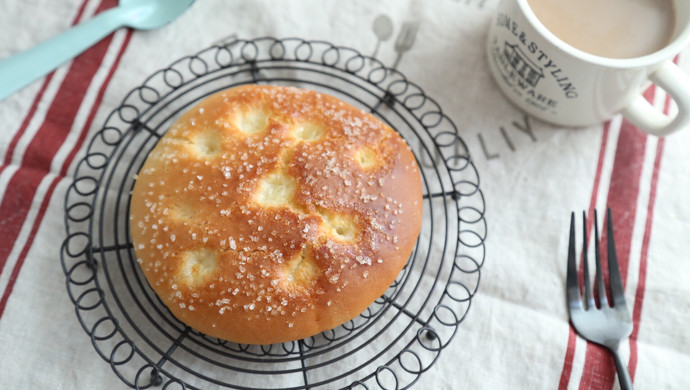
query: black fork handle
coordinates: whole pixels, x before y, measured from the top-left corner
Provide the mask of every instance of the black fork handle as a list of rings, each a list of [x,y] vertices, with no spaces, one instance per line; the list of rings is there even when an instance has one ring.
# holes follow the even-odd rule
[[[623,361],[617,349],[611,349],[611,350],[617,370],[619,382],[621,390],[633,390],[632,380],[631,379],[627,366]]]

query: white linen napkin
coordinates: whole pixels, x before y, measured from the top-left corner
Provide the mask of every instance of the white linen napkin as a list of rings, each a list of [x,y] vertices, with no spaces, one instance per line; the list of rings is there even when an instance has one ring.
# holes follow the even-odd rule
[[[486,257],[477,294],[454,339],[413,387],[423,389],[600,389],[616,387],[608,357],[571,333],[565,303],[565,274],[569,212],[613,207],[620,259],[627,264],[626,295],[637,322],[633,340],[624,346],[637,389],[678,389],[690,385],[683,369],[690,366],[690,287],[687,280],[690,264],[684,257],[690,250],[690,206],[685,195],[690,188],[689,130],[661,139],[646,136],[618,117],[605,125],[579,129],[559,129],[524,115],[503,97],[489,76],[484,45],[497,0],[367,1],[198,0],[184,16],[162,29],[150,31],[119,30],[104,46],[98,64],[79,64],[94,74],[69,72],[76,62],[60,67],[44,88],[41,80],[0,102],[0,115],[4,123],[0,144],[0,156],[6,164],[0,174],[2,245],[6,258],[0,269],[0,291],[6,298],[0,316],[0,388],[107,389],[127,388],[95,350],[78,322],[65,289],[65,277],[59,257],[64,236],[64,196],[89,141],[128,92],[155,71],[218,42],[267,36],[323,40],[370,55],[377,45],[372,23],[382,14],[389,18],[393,27],[391,37],[381,42],[377,58],[390,67],[396,60],[395,42],[405,22],[417,22],[419,27],[412,47],[402,55],[397,69],[432,97],[457,127],[475,163],[486,204]],[[79,14],[89,19],[99,7],[114,7],[115,0],[80,0],[19,2],[0,0],[0,59],[66,30]],[[267,382],[252,379],[253,386],[299,385],[278,376]],[[653,102],[662,108],[666,103],[664,91],[654,90]],[[71,118],[64,112],[73,101],[81,101]],[[34,166],[43,156],[49,159],[38,172]],[[679,64],[688,72],[684,55]],[[366,386],[379,388],[371,378]],[[63,135],[50,135],[51,128]]]

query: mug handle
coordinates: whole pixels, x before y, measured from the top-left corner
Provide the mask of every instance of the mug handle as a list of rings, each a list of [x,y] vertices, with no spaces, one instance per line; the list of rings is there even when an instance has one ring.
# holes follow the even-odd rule
[[[642,95],[638,95],[622,112],[624,117],[643,131],[656,136],[664,136],[687,126],[690,122],[690,78],[676,65],[672,61],[667,61],[649,76],[650,81],[662,88],[671,96],[678,106],[678,113],[674,116],[667,115],[652,106]]]

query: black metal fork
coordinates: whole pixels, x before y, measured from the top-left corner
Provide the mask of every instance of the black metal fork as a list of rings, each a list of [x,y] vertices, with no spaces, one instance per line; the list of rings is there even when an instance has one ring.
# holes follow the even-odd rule
[[[607,255],[612,304],[609,304],[602,271],[598,228],[596,210],[594,223],[595,233],[595,263],[596,269],[595,282],[600,305],[598,309],[591,289],[587,257],[587,241],[586,216],[583,211],[583,248],[582,252],[584,273],[584,304],[581,296],[576,263],[575,232],[575,213],[571,214],[570,232],[567,275],[567,292],[568,310],[572,324],[578,334],[585,339],[606,347],[613,355],[618,374],[619,383],[622,390],[632,389],[632,382],[626,365],[622,360],[618,351],[620,343],[629,337],[633,328],[631,317],[626,304],[615,246],[611,213],[610,208],[607,213]]]

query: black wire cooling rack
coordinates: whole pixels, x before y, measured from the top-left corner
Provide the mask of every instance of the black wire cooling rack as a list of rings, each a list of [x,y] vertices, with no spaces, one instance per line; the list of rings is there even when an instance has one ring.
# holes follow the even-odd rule
[[[479,185],[479,177],[456,127],[438,104],[399,72],[355,51],[325,42],[290,39],[260,38],[211,47],[193,56],[185,57],[150,76],[143,84],[130,92],[91,140],[84,158],[80,161],[65,200],[65,224],[67,236],[60,251],[67,289],[80,323],[98,353],[126,385],[133,388],[191,389],[212,388],[253,389],[392,389],[409,388],[437,361],[441,351],[453,340],[479,286],[480,270],[485,258],[484,241],[486,237],[485,204]],[[402,135],[413,149],[422,172],[424,195],[423,231],[407,264],[389,290],[358,317],[334,329],[303,340],[266,346],[241,345],[206,336],[176,320],[151,290],[138,267],[129,234],[128,207],[135,176],[149,152],[172,123],[185,111],[213,92],[248,83],[301,86],[334,95],[379,117]]]

